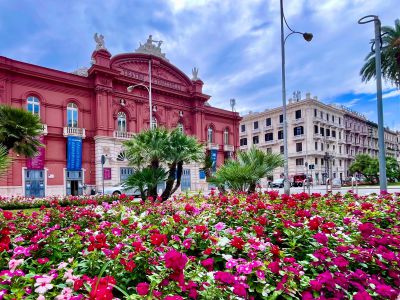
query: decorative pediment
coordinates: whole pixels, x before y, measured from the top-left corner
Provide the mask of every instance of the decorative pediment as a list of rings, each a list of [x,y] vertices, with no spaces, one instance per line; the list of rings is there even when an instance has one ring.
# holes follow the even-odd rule
[[[164,60],[156,61],[152,64],[152,84],[155,86],[160,86],[184,92],[187,91],[192,84],[191,80],[184,73],[168,62]],[[119,72],[121,76],[131,78],[145,83],[149,83],[149,71],[148,56],[144,56],[143,54],[125,54],[116,56],[112,60],[111,68]]]

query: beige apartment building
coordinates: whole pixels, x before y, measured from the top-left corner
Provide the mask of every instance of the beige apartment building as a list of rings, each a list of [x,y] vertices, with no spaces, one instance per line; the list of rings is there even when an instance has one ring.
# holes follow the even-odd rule
[[[289,99],[287,107],[289,173],[289,177],[299,174],[304,174],[312,176],[314,182],[321,185],[328,177],[344,179],[349,175],[349,167],[357,154],[364,153],[376,156],[378,152],[377,135],[377,126],[358,113],[340,106],[326,104],[307,93],[305,99]],[[247,150],[253,145],[268,152],[284,154],[283,139],[283,121],[282,106],[264,111],[244,115],[239,128],[240,144],[240,150]],[[399,157],[398,145],[400,133],[389,130],[385,130],[387,154]],[[278,168],[273,175],[273,179],[283,177],[283,168]]]

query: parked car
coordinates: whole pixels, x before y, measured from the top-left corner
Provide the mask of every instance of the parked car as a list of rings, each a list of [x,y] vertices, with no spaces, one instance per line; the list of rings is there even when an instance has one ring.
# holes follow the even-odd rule
[[[291,185],[295,187],[302,187],[304,183],[304,180],[308,179],[306,178],[308,177],[304,174],[298,174],[294,175],[292,180]],[[311,176],[308,176],[309,183],[312,184],[313,180]]]
[[[277,187],[279,188],[283,188],[284,186],[284,180],[283,178],[280,178],[276,179],[269,184],[271,188]]]
[[[131,196],[140,197],[140,192],[136,189],[127,189],[121,184],[117,184],[117,185],[105,187],[104,190],[104,194],[107,195],[118,195],[125,194]],[[102,193],[102,189],[101,190],[100,188],[99,193]]]

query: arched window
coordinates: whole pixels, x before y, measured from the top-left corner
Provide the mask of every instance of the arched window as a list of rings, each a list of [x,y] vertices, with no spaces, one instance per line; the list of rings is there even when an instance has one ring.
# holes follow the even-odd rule
[[[69,103],[67,106],[67,126],[70,127],[78,127],[78,109],[77,105],[73,103]]]
[[[33,96],[31,96],[27,98],[27,110],[33,114],[40,116],[40,103],[38,98]]]
[[[225,145],[229,145],[229,131],[227,127],[224,131],[223,136],[224,143]]]
[[[212,143],[214,138],[213,135],[213,130],[212,126],[209,126],[207,132],[207,141],[210,143]]]
[[[151,129],[153,129],[157,128],[158,124],[157,125],[157,120],[154,116],[152,119]]]
[[[178,123],[177,126],[178,130],[182,133],[184,133],[184,125],[182,123]]]
[[[303,135],[304,133],[304,127],[302,126],[297,126],[299,127],[294,127],[294,136]]]
[[[125,132],[127,131],[126,114],[123,112],[119,112],[117,116],[117,130],[120,132]]]

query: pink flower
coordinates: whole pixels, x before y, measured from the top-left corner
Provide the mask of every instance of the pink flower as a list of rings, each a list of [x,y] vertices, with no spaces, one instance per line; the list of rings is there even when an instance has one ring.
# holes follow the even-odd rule
[[[240,297],[245,298],[247,294],[246,288],[245,288],[243,284],[237,283],[234,286],[233,293]]]
[[[371,300],[373,299],[367,291],[361,291],[357,292],[353,297],[353,300]]]
[[[37,260],[39,264],[45,264],[50,260],[47,258],[38,258]]]
[[[149,284],[145,282],[143,282],[139,283],[136,287],[136,290],[139,295],[143,296],[148,294],[149,290],[149,286],[150,286]]]
[[[43,294],[47,292],[49,290],[53,288],[53,286],[50,282],[54,279],[53,278],[52,276],[44,275],[41,277],[37,278],[35,283],[34,286],[36,287],[35,292],[37,292],[39,294]]]
[[[317,234],[313,234],[315,235],[313,236],[316,241],[321,244],[325,246],[327,245],[328,241],[328,240],[327,236],[323,233],[315,233]]]
[[[24,259],[20,259],[16,260],[12,259],[9,262],[9,268],[11,272],[14,272],[16,268],[24,262]]]
[[[165,264],[167,268],[170,268],[176,271],[180,271],[184,269],[188,259],[186,255],[177,251],[174,249],[166,253],[164,258],[165,260]]]
[[[214,226],[217,231],[221,231],[226,227],[225,223],[221,222],[218,223]]]
[[[193,240],[190,238],[191,239],[186,239],[183,241],[183,245],[186,249],[190,249],[191,245]]]
[[[201,265],[207,269],[208,271],[212,271],[214,269],[213,265],[214,263],[214,259],[212,258],[208,258],[204,260],[201,263]]]
[[[69,300],[73,297],[72,293],[73,293],[72,289],[71,289],[67,287],[66,287],[62,290],[61,294],[60,294],[54,299],[59,300]]]
[[[274,262],[269,263],[267,267],[271,270],[270,271],[274,273],[275,274],[279,274],[279,270],[280,270],[279,266],[279,262],[278,261],[274,261]]]
[[[177,295],[172,295],[174,296],[167,296],[163,299],[166,300],[183,300],[183,299],[182,297]]]
[[[235,280],[234,281],[234,276],[230,273],[226,272],[218,271],[214,273],[214,277],[216,281],[217,280],[223,283],[229,284],[233,284]]]

